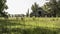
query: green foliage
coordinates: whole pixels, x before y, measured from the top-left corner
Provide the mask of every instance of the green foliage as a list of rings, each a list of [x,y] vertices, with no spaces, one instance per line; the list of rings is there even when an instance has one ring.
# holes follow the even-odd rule
[[[29,8],[28,11],[26,14],[27,17],[29,17]]]
[[[33,4],[31,8],[32,10],[32,11],[36,12],[39,6],[37,5],[39,4],[34,3],[34,6]]]
[[[0,0],[0,16],[4,16],[3,17],[7,16],[7,14],[4,9],[8,9],[8,8],[6,4],[6,0]]]
[[[51,13],[55,15],[56,16],[60,16],[60,3],[59,5],[60,1],[60,0],[59,1],[55,0],[50,0],[50,2],[47,2],[43,7],[43,9],[49,13]]]

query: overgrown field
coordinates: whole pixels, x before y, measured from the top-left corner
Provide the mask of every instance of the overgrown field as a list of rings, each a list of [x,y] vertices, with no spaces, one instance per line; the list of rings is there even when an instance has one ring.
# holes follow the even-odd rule
[[[0,33],[3,34],[60,34],[60,18],[37,18],[33,17],[31,18],[27,17],[29,18],[25,17],[23,18],[7,18],[9,19],[0,18]]]

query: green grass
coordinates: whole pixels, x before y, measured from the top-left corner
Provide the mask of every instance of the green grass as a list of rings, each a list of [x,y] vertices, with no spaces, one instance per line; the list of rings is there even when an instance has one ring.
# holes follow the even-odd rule
[[[14,34],[18,34],[16,33],[21,34],[26,34],[24,33],[28,34],[60,34],[60,18],[37,18],[33,17],[31,18],[27,17],[29,18],[25,17],[23,19],[19,18],[10,18],[6,19],[0,18],[0,29],[1,31],[0,32],[6,33],[10,34],[8,33]],[[3,31],[4,29],[5,31],[6,32]],[[8,31],[7,32],[7,30],[8,30]],[[16,31],[16,32],[15,33],[15,31]],[[46,33],[46,32],[47,32],[48,33]]]
[[[60,18],[34,18],[36,19],[30,18],[24,18],[23,20],[19,19],[17,19],[19,20],[15,19],[10,20],[12,19],[9,20],[8,18],[8,22],[10,22],[14,24],[14,27],[16,23],[18,27],[20,25],[30,26],[34,26],[45,27],[58,28],[60,28],[59,25],[60,27]],[[11,25],[11,24],[10,23],[10,25]]]

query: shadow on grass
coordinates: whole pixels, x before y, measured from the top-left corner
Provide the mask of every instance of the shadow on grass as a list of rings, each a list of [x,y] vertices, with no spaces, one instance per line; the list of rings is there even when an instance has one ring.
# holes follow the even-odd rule
[[[44,28],[39,27],[27,29],[15,28],[13,29],[3,28],[1,32],[0,30],[0,32],[4,33],[13,34],[11,33],[18,34],[60,34],[60,29],[52,30]]]
[[[11,26],[20,25],[24,25],[20,23],[17,23],[17,21],[13,21],[12,23],[12,21],[0,20],[0,25],[7,26]]]

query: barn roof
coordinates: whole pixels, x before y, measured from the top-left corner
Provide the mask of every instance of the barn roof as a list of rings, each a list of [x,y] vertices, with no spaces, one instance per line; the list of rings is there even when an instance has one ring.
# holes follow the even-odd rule
[[[45,12],[40,6],[37,10],[39,13],[39,11],[45,13],[43,14],[47,14],[46,10]]]

